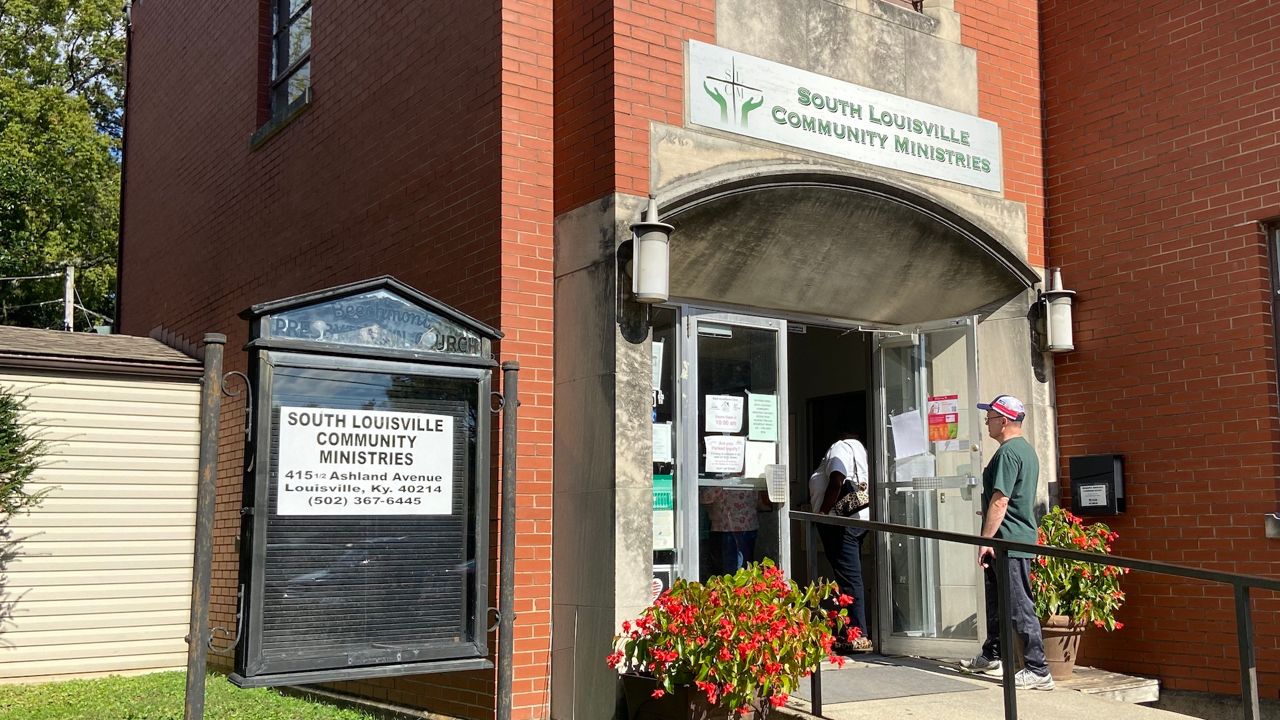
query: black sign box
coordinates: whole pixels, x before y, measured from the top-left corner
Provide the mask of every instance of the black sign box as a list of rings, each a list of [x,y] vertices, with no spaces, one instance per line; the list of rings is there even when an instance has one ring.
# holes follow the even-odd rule
[[[1125,511],[1125,499],[1123,477],[1123,457],[1119,455],[1091,455],[1071,458],[1069,462],[1073,513],[1080,516],[1099,516],[1116,515]]]

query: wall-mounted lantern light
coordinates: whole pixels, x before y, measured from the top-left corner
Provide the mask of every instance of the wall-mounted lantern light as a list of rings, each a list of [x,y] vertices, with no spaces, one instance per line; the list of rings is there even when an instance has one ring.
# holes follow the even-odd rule
[[[1051,268],[1047,290],[1042,293],[1039,299],[1041,306],[1041,315],[1044,319],[1045,327],[1043,335],[1043,350],[1056,353],[1074,351],[1072,323],[1072,308],[1075,291],[1065,289],[1062,284],[1060,268]]]
[[[665,302],[669,296],[669,240],[674,228],[671,224],[659,222],[656,198],[650,197],[641,221],[631,224],[630,228],[634,236],[631,272],[632,276],[632,292],[636,301],[649,304]]]

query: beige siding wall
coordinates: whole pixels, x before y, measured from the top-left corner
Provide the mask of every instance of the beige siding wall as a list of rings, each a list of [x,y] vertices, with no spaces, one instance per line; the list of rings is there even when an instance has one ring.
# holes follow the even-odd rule
[[[187,626],[192,569],[199,432],[199,382],[155,381],[106,376],[36,374],[0,369],[0,385],[28,396],[28,417],[49,444],[50,454],[31,488],[50,490],[42,504],[30,514],[12,519],[9,526],[11,548],[0,570],[0,683],[24,682],[185,667]]]

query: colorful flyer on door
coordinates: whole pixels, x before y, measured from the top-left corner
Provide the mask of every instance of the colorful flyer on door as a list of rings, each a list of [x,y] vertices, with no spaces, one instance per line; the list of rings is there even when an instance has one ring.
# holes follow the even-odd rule
[[[705,401],[705,432],[721,432],[736,433],[740,431],[742,427],[744,401],[742,397],[725,395],[707,395]]]
[[[958,439],[958,394],[932,396],[928,397],[928,412],[927,419],[929,440],[935,442],[943,442]]]
[[[738,436],[706,436],[704,440],[706,449],[705,464],[705,473],[742,473],[745,459],[745,438]]]

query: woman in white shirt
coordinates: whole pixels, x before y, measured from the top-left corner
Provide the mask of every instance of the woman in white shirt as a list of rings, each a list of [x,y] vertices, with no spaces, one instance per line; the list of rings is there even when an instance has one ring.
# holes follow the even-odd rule
[[[847,607],[849,618],[848,628],[857,628],[856,638],[850,640],[843,628],[839,633],[839,642],[835,649],[844,652],[868,652],[873,649],[866,622],[865,589],[861,565],[861,543],[866,534],[866,530],[820,524],[817,528],[826,555],[833,569],[841,593],[853,598],[853,604]],[[810,506],[815,513],[828,514],[842,495],[849,491],[846,481],[864,491],[869,488],[869,475],[866,449],[859,440],[856,432],[847,429],[828,450],[822,462],[809,479]],[[870,508],[860,509],[853,517],[864,520],[870,520]]]

